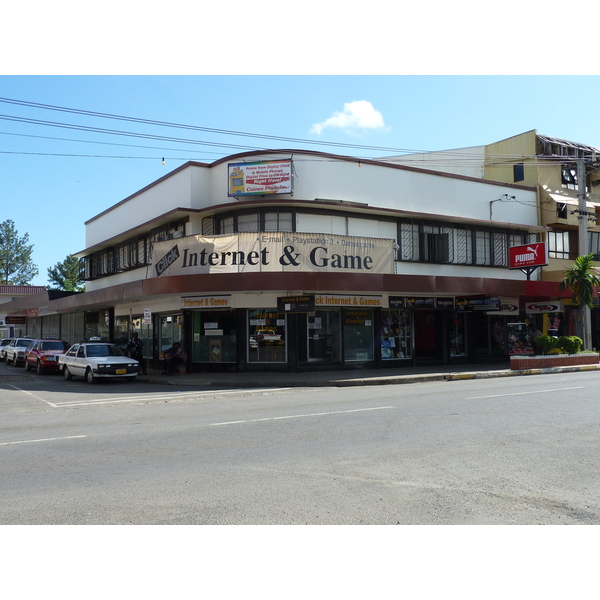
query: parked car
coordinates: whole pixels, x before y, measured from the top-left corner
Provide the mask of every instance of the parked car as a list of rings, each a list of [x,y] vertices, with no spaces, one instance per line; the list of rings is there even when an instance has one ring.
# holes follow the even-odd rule
[[[46,338],[47,339],[34,339],[26,349],[24,361],[25,370],[35,369],[39,375],[49,371],[59,371],[58,367],[57,356],[65,353],[70,347],[68,342],[62,340]]]
[[[126,356],[116,344],[102,342],[84,342],[72,345],[66,353],[58,356],[58,362],[59,368],[66,380],[71,380],[75,376],[84,377],[88,383],[93,384],[99,378],[107,378],[122,377],[130,381],[134,381],[139,372],[139,362]]]
[[[27,337],[22,338],[12,338],[7,346],[5,346],[5,359],[7,364],[17,365],[24,362],[25,351],[33,339]]]
[[[0,339],[0,361],[5,361],[6,357],[6,346],[10,343],[11,339],[11,338]]]

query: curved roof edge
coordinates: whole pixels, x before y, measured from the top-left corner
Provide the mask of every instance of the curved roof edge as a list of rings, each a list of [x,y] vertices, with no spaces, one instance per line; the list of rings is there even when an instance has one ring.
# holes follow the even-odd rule
[[[270,149],[268,150],[253,150],[226,156],[209,163],[188,161],[156,180],[118,202],[86,221],[84,225],[88,224],[117,207],[157,185],[179,172],[191,167],[213,168],[222,164],[239,160],[247,157],[260,156],[271,154],[289,154],[292,159],[296,155],[307,155],[335,160],[351,162],[364,165],[370,165],[399,170],[414,172],[455,179],[485,183],[497,186],[528,190],[535,190],[532,187],[495,181],[481,178],[473,177],[403,165],[393,164],[381,159],[367,159],[318,151],[299,149]]]

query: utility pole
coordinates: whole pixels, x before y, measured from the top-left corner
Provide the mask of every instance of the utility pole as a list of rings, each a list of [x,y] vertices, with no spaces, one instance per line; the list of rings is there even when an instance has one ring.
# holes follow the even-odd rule
[[[587,225],[588,217],[586,198],[586,170],[585,159],[580,157],[577,161],[578,206],[578,217],[579,223],[578,228],[579,244],[578,242],[579,256],[585,256],[589,254],[588,233],[588,229]],[[591,313],[590,308],[585,304],[580,306],[582,320],[583,346],[584,350],[589,350],[592,348],[591,327]]]
[[[578,203],[579,235],[579,243],[578,247],[579,251],[579,256],[584,256],[588,254],[588,241],[587,222],[588,218],[586,198],[586,174],[585,161],[583,158],[579,158],[577,162]]]

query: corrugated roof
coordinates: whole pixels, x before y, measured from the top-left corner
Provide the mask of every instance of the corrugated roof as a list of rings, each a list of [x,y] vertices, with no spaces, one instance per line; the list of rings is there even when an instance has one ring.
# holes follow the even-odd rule
[[[46,287],[44,286],[13,285],[0,285],[0,294],[25,295],[31,295],[40,293],[46,291]]]

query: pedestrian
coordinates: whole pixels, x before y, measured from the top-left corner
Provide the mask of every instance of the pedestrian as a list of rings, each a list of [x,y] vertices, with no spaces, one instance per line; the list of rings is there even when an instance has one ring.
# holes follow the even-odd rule
[[[132,337],[127,346],[129,357],[139,361],[140,370],[142,374],[146,375],[146,370],[143,358],[143,346],[141,341],[137,332],[132,333]]]
[[[187,364],[187,354],[181,346],[179,342],[175,342],[171,348],[165,353],[166,359],[165,370],[163,374],[167,374],[171,375],[174,371],[174,367],[179,364]]]

